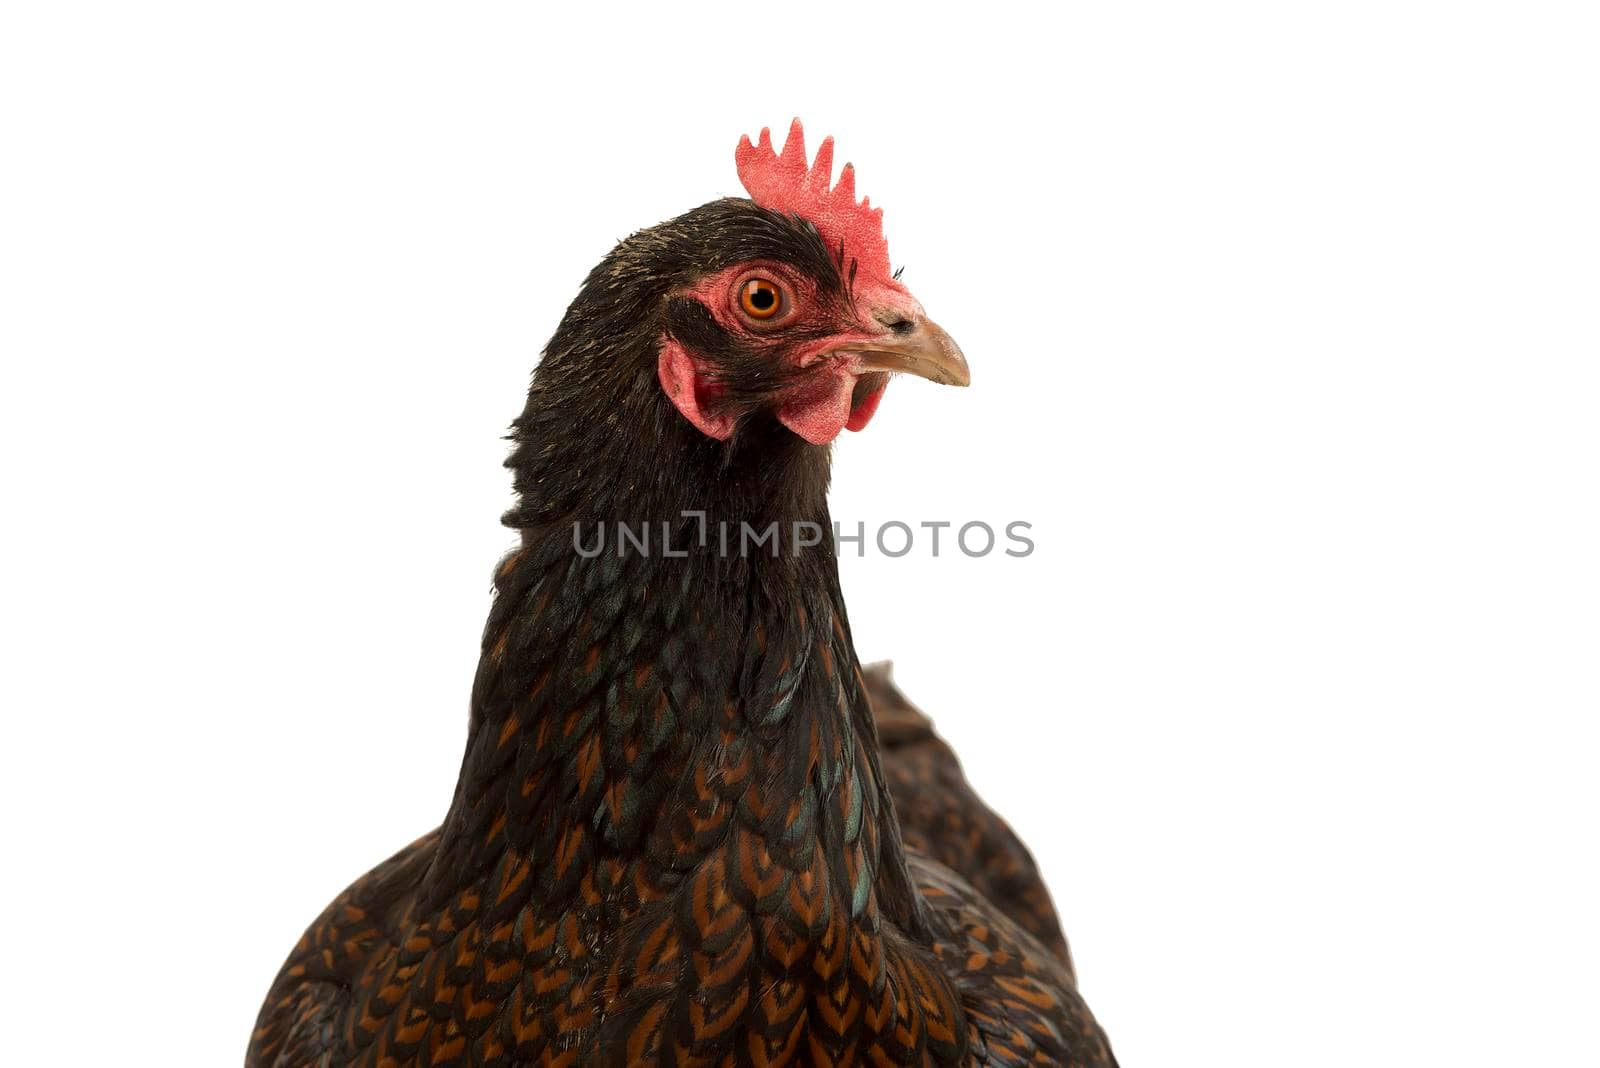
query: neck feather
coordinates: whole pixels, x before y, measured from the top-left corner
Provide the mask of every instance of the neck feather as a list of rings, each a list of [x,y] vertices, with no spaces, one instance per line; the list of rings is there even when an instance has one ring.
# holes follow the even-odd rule
[[[598,476],[589,495],[562,491],[555,474],[577,463],[567,449],[525,437],[514,459],[525,503],[507,519],[523,522],[523,545],[501,564],[474,688],[468,746],[434,878],[442,894],[519,856],[531,864],[533,897],[556,909],[605,882],[616,923],[685,877],[741,863],[768,876],[749,880],[752,910],[799,910],[819,923],[838,912],[872,928],[884,917],[911,933],[925,929],[925,911],[910,885],[878,758],[877,741],[841,596],[826,503],[827,455],[776,425],[750,428],[732,447],[686,438],[694,432],[662,399],[626,437],[613,432],[589,469]],[[763,531],[774,522],[780,526],[779,551],[739,544],[743,529]],[[676,449],[634,450],[629,444],[653,427]],[[619,526],[650,531],[647,552],[615,535]],[[770,884],[815,898],[808,905],[761,894]],[[800,546],[796,522],[823,533],[818,544]],[[589,556],[601,524],[612,530],[597,555]],[[544,488],[548,498],[529,503],[528,488]],[[732,528],[730,553],[716,532]]]

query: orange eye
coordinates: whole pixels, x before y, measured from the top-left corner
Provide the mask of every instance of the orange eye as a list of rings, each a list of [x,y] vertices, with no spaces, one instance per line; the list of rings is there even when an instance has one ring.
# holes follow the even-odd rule
[[[754,319],[762,321],[772,320],[782,310],[784,302],[782,289],[775,283],[765,278],[757,277],[748,280],[740,288],[739,300],[740,306],[744,313]]]

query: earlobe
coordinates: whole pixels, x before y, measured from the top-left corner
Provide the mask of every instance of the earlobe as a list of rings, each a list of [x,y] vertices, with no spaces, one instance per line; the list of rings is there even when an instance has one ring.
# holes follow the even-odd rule
[[[706,402],[710,396],[708,385],[701,377],[692,357],[677,341],[668,338],[663,341],[658,361],[658,376],[662,389],[684,417],[703,433],[716,440],[725,441],[732,435],[736,420],[730,415],[723,413],[713,414],[707,411]]]

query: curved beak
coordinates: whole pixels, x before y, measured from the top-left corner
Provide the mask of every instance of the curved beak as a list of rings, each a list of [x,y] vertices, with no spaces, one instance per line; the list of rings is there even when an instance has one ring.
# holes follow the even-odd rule
[[[967,386],[971,380],[969,368],[960,348],[940,326],[924,317],[918,316],[900,329],[863,343],[849,345],[849,351],[859,356],[861,370],[911,374],[944,385]]]

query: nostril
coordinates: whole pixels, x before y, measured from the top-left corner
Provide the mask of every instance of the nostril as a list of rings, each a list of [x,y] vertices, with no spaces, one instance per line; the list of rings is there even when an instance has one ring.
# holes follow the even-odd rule
[[[909,334],[915,330],[915,323],[909,319],[901,318],[888,324],[888,327],[894,334],[902,336]]]

